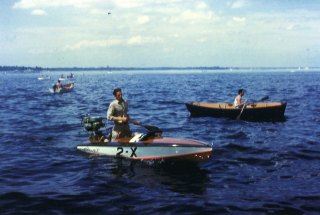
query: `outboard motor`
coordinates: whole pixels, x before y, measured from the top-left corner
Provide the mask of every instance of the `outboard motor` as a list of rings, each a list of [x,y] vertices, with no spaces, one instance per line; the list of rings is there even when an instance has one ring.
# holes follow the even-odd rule
[[[89,139],[91,143],[101,143],[106,142],[110,139],[104,135],[100,129],[106,126],[105,125],[103,122],[103,118],[101,117],[94,117],[87,115],[83,117],[81,123],[82,125],[85,129],[90,135]]]

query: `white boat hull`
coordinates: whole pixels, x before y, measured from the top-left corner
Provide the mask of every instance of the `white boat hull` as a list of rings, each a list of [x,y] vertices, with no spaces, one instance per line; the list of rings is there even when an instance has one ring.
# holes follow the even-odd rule
[[[38,77],[38,80],[50,80],[50,77]]]
[[[126,158],[132,160],[148,160],[171,159],[178,158],[199,161],[205,160],[209,159],[212,153],[212,148],[210,145],[200,142],[193,141],[197,144],[192,144],[188,143],[184,144],[180,143],[156,143],[158,142],[146,143],[139,142],[137,143],[120,143],[116,142],[106,143],[91,144],[81,145],[77,146],[77,149],[84,152],[92,154],[109,156],[112,157],[121,157]]]

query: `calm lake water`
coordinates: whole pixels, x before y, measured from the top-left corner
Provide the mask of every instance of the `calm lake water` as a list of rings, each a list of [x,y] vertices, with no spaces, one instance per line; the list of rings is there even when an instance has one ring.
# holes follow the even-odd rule
[[[196,214],[316,214],[320,212],[320,83],[320,71],[295,72],[243,71],[239,72],[173,71],[75,72],[75,88],[73,92],[60,95],[50,94],[48,89],[62,73],[69,74],[68,72],[51,72],[51,80],[37,81],[38,73],[0,73],[0,131],[0,214]],[[129,101],[129,112],[132,117],[144,123],[161,127],[164,136],[196,139],[213,144],[214,156],[208,161],[197,165],[169,164],[158,165],[140,162],[134,163],[127,161],[85,154],[75,150],[77,145],[87,140],[87,134],[80,125],[81,115],[88,114],[105,117],[108,104],[113,100],[112,90],[116,87],[122,87],[125,99]],[[191,101],[224,102],[233,102],[239,88],[246,89],[245,99],[258,99],[268,94],[270,101],[287,101],[286,122],[251,122],[237,121],[221,118],[191,118],[184,104]],[[141,131],[141,127],[131,126],[133,131]],[[108,122],[107,127],[113,126]]]

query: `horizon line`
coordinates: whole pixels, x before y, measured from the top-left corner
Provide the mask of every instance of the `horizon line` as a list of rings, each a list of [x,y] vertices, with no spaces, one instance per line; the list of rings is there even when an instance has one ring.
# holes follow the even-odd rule
[[[51,67],[31,66],[0,66],[0,70],[32,70],[36,71],[43,70],[51,70],[55,71],[66,70],[92,70],[90,71],[99,70],[168,70],[172,69],[179,70],[187,70],[185,69],[194,70],[228,70],[255,69],[297,69],[302,70],[315,69],[320,68],[319,66],[310,66],[312,67],[306,66],[151,66],[147,67],[127,66],[118,67],[116,66],[110,66],[88,67],[80,67],[76,66],[68,67]]]

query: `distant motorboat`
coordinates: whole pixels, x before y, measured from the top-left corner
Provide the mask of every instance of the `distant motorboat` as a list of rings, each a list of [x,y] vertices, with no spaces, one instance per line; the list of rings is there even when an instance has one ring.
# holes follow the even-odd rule
[[[57,79],[61,81],[67,80],[66,79],[62,73],[61,76]]]
[[[66,79],[74,79],[75,78],[73,73],[72,73],[66,77],[68,78]]]
[[[41,80],[49,80],[51,77],[47,75],[41,75],[36,79]]]

